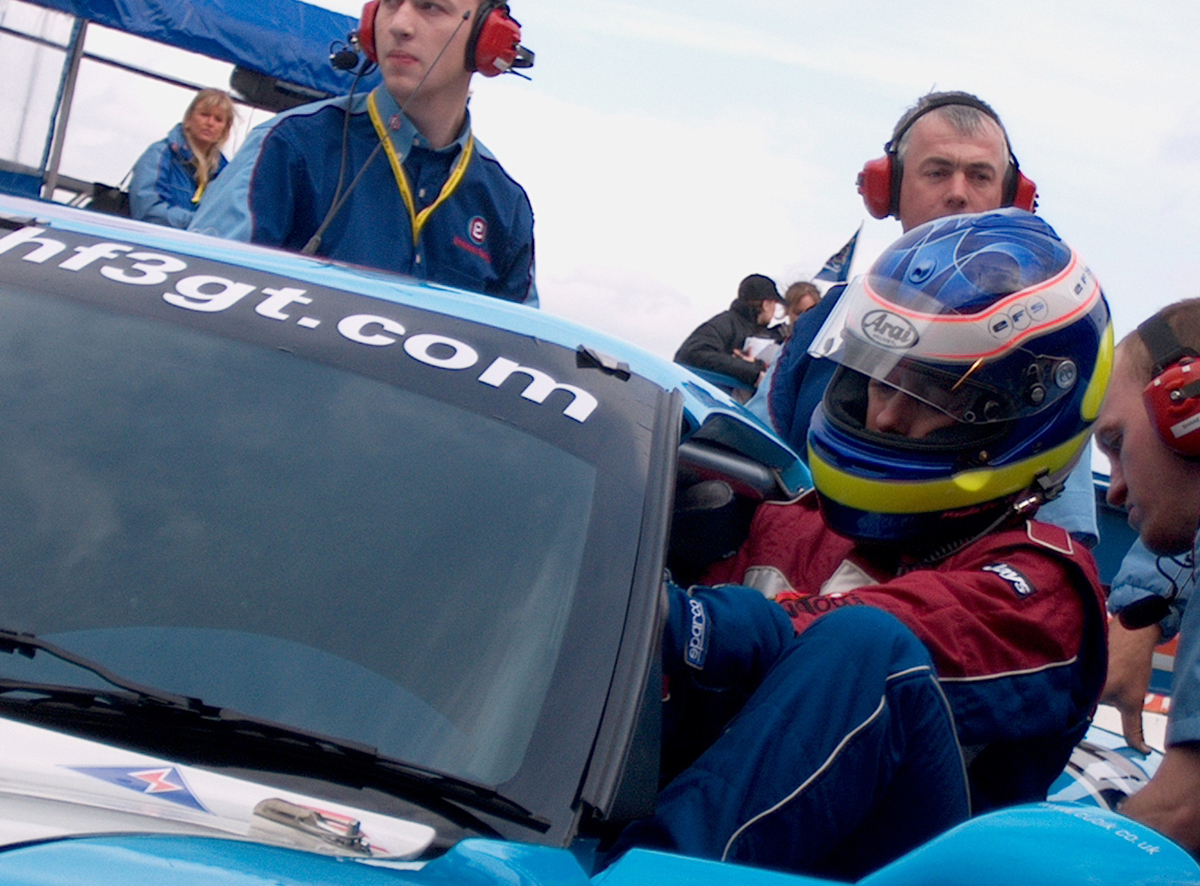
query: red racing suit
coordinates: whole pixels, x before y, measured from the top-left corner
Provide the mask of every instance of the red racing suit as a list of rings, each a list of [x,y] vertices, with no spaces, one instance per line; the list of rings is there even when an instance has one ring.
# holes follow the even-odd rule
[[[872,606],[888,611],[913,631],[928,649],[955,718],[956,730],[967,761],[975,813],[1006,804],[1042,799],[1086,729],[1105,681],[1107,652],[1104,595],[1091,554],[1060,528],[1030,520],[1022,527],[991,533],[932,565],[903,564],[886,568],[852,541],[829,530],[820,514],[814,492],[788,504],[765,504],[757,510],[748,539],[735,557],[712,566],[704,584],[746,584],[775,599],[787,611],[798,634],[828,611],[849,606]]]

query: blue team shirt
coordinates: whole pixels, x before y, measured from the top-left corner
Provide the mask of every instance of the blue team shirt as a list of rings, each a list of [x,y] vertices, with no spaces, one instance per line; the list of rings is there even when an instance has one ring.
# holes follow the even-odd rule
[[[347,108],[350,114],[343,189],[366,167],[361,179],[325,231],[316,254],[349,263],[377,268],[536,306],[532,210],[527,195],[483,145],[471,138],[469,117],[458,139],[445,149],[433,150],[382,85],[373,92],[379,117],[385,127],[395,156],[403,165],[417,213],[435,202],[469,144],[472,152],[461,177],[447,198],[431,212],[414,243],[412,218],[389,160],[368,112],[368,95],[341,97],[296,108],[256,127],[207,195],[189,230],[300,251],[322,224],[337,194]]]

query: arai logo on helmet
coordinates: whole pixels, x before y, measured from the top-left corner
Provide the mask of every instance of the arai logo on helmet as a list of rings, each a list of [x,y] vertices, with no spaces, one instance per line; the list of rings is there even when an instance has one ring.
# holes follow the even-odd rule
[[[918,332],[910,322],[900,316],[885,310],[875,310],[866,314],[861,323],[862,332],[871,341],[881,346],[896,349],[905,349],[914,347],[919,340]]]

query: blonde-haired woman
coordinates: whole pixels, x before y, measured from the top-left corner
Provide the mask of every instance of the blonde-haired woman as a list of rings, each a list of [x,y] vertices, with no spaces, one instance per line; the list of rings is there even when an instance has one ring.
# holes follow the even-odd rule
[[[130,210],[134,218],[179,228],[186,228],[197,208],[206,188],[228,162],[220,150],[228,138],[235,114],[234,105],[228,93],[217,89],[205,89],[200,91],[189,105],[182,122],[174,127],[166,138],[150,146],[135,164],[130,185]]]

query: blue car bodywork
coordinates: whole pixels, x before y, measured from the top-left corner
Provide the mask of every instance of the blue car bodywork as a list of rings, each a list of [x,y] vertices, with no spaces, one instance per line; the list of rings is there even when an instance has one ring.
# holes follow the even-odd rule
[[[319,261],[5,197],[0,206],[0,498],[6,502],[5,592],[0,610],[0,721],[8,758],[45,755],[19,777],[0,774],[0,880],[9,883],[253,883],[814,884],[811,878],[637,850],[598,872],[597,849],[605,835],[651,808],[657,786],[664,570],[687,576],[736,545],[757,502],[791,497],[810,483],[802,461],[728,397],[681,368],[604,335],[520,306]],[[870,876],[863,883],[1183,883],[1200,881],[1200,867],[1177,846],[1114,812],[1074,803],[1046,803],[980,816]],[[687,493],[707,483],[732,494],[692,508]]]

